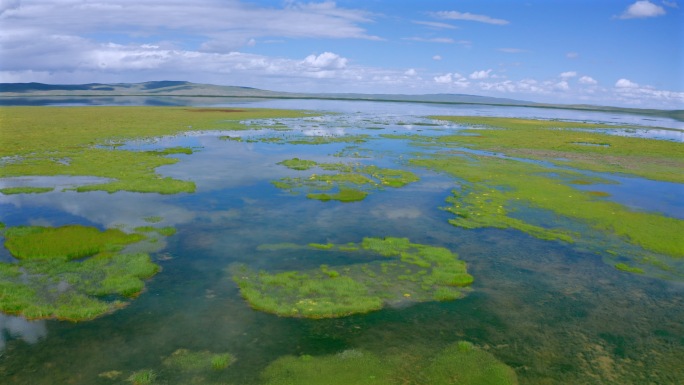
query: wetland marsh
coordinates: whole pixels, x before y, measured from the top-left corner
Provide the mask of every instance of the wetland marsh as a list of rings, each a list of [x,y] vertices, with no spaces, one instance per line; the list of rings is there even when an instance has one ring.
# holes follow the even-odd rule
[[[681,122],[622,114],[511,107],[453,106],[367,102],[274,100],[254,103],[171,107],[85,106],[0,107],[0,238],[0,382],[4,384],[518,384],[675,384],[684,383],[684,147]]]

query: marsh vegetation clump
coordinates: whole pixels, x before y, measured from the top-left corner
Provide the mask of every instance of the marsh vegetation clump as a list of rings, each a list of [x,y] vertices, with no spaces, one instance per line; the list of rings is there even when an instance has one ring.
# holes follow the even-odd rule
[[[235,357],[228,353],[213,353],[209,351],[201,351],[197,352],[184,349],[179,349],[163,360],[163,365],[168,368],[185,373],[192,372],[199,372],[220,371],[225,369],[235,361]]]
[[[242,295],[254,309],[288,317],[321,318],[333,318],[378,310],[387,305],[405,302],[414,302],[454,300],[463,297],[468,291],[474,279],[467,271],[466,264],[448,249],[412,243],[406,238],[366,238],[359,244],[327,245],[312,244],[308,247],[323,253],[352,253],[366,256],[369,262],[331,267],[325,263],[316,269],[278,272],[255,271],[242,264],[232,270],[233,278],[239,287]]]
[[[268,366],[261,375],[265,385],[318,385],[324,383],[328,385],[368,384],[379,385],[396,385],[405,384],[428,385],[438,384],[443,385],[514,385],[518,383],[517,376],[513,369],[498,360],[491,354],[465,341],[459,341],[434,355],[407,360],[399,353],[380,355],[361,350],[347,350],[334,355],[316,356],[287,356],[279,358]]]
[[[52,318],[75,321],[89,320],[125,306],[130,300],[140,294],[144,288],[144,281],[158,273],[159,266],[153,263],[149,255],[142,253],[120,253],[125,245],[138,242],[146,238],[139,234],[128,234],[116,229],[101,231],[93,227],[71,225],[54,228],[31,226],[10,227],[2,230],[5,240],[5,247],[16,258],[15,262],[0,263],[0,312],[21,315],[29,319]]]
[[[28,194],[37,194],[50,192],[55,189],[51,187],[9,187],[0,189],[0,193],[5,195]]]
[[[443,208],[456,216],[448,221],[453,225],[469,229],[485,227],[517,229],[541,239],[571,242],[584,236],[567,228],[549,228],[531,223],[526,219],[515,215],[515,211],[523,207],[543,210],[582,224],[607,236],[617,237],[621,242],[638,246],[650,252],[666,256],[658,263],[650,263],[651,259],[642,258],[632,261],[660,269],[662,262],[669,266],[669,258],[678,259],[684,257],[684,243],[679,235],[684,233],[684,220],[653,213],[634,211],[617,203],[597,198],[596,194],[576,189],[571,182],[564,183],[563,179],[577,181],[576,173],[569,171],[556,171],[556,175],[549,175],[549,169],[541,165],[501,158],[471,154],[467,156],[432,156],[411,160],[412,164],[447,173],[461,180],[459,186],[447,200],[448,206]],[[565,174],[563,178],[559,178],[558,173]]]
[[[343,163],[320,163],[313,161],[294,158],[277,163],[292,169],[302,171],[317,168],[328,172],[314,173],[307,177],[283,178],[272,183],[276,187],[294,193],[304,190],[308,192],[306,198],[324,201],[334,200],[344,202],[350,202],[363,200],[371,190],[377,190],[386,187],[399,188],[419,180],[418,175],[406,170],[381,168],[373,165],[367,166]]]

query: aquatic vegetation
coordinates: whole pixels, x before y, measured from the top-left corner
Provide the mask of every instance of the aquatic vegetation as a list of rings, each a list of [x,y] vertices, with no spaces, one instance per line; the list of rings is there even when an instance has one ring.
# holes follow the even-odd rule
[[[442,136],[433,141],[442,145],[454,145],[498,152],[513,156],[542,160],[562,165],[593,171],[628,174],[656,180],[684,183],[684,174],[680,172],[684,167],[684,144],[670,141],[609,135],[598,130],[611,130],[625,126],[544,120],[519,119],[515,118],[451,116],[437,116],[433,118],[457,123],[478,129],[463,130],[464,134],[477,134],[472,136],[462,134]]]
[[[0,177],[25,176],[46,176],[59,175],[104,177],[112,180],[106,183],[78,186],[75,191],[105,191],[109,192],[124,191],[170,194],[195,192],[194,182],[163,178],[154,171],[157,167],[177,163],[178,158],[166,157],[170,154],[191,154],[193,149],[180,147],[151,151],[133,151],[117,149],[117,145],[133,139],[146,139],[167,135],[173,135],[191,130],[243,130],[247,128],[240,121],[246,119],[281,117],[300,117],[308,114],[300,111],[257,109],[236,110],[229,113],[220,109],[199,109],[180,107],[56,107],[47,109],[39,107],[0,107],[0,135],[3,139],[0,156],[3,160]]]
[[[160,216],[149,216],[151,217],[147,217],[143,218],[144,221],[148,223],[157,223],[161,222],[164,218]]]
[[[133,229],[137,232],[146,233],[155,232],[161,235],[166,236],[171,236],[175,234],[177,230],[173,227],[160,227],[162,228],[151,226],[140,226]]]
[[[451,384],[486,385],[513,385],[518,383],[515,371],[511,368],[498,360],[491,354],[465,341],[461,341],[448,347],[433,357],[407,361],[398,353],[380,356],[370,352],[359,350],[347,350],[334,355],[318,356],[285,356],[271,363],[263,372],[261,376],[266,385],[316,385],[324,383],[329,385],[366,384],[380,384],[393,385],[408,384],[430,385],[434,384],[447,385]]]
[[[223,353],[217,354],[207,351],[194,352],[186,349],[179,349],[163,360],[163,365],[169,368],[185,373],[190,372],[213,371],[220,371],[225,369],[235,361],[235,357],[228,353]]]
[[[551,211],[559,215],[581,221],[596,230],[619,236],[627,242],[651,251],[678,258],[684,257],[684,243],[679,235],[684,233],[684,221],[653,213],[632,211],[617,203],[595,199],[591,194],[574,188],[546,175],[547,169],[543,166],[501,158],[471,155],[470,157],[450,156],[415,159],[411,163],[451,174],[470,183],[447,200],[452,205],[445,209],[457,215],[450,223],[467,228],[484,227],[516,228],[543,239],[559,239],[568,241],[572,235],[561,229],[557,230],[541,228],[511,217],[507,210],[515,205],[525,205]]]
[[[152,384],[156,381],[157,377],[157,373],[153,370],[141,370],[133,373],[127,380],[135,385],[148,385]]]
[[[145,237],[139,234],[129,234],[117,229],[109,229],[101,231],[96,228],[78,225],[70,225],[55,228],[34,226],[22,226],[10,228],[4,231],[5,241],[5,246],[16,259],[36,259],[55,258],[76,259],[107,251],[118,251],[125,245],[141,241]]]
[[[274,273],[253,271],[243,264],[233,269],[233,278],[238,285],[242,295],[254,309],[289,317],[324,318],[339,317],[378,310],[387,304],[402,302],[417,302],[437,300],[452,300],[460,298],[468,291],[468,287],[473,281],[473,277],[467,273],[466,264],[448,249],[411,243],[407,238],[365,238],[359,245],[310,245],[309,248],[323,252],[369,253],[377,256],[369,262],[340,266],[334,269],[324,263],[317,269],[302,271],[289,271]]]
[[[373,165],[366,166],[342,163],[320,163],[313,161],[294,158],[278,163],[289,168],[297,170],[308,170],[316,167],[326,171],[334,171],[338,173],[313,173],[309,177],[291,178],[284,178],[272,182],[275,187],[292,192],[304,189],[308,191],[307,198],[325,201],[335,200],[343,202],[350,202],[363,200],[367,195],[369,190],[378,189],[385,187],[399,188],[419,180],[418,176],[411,172],[406,170],[381,168]],[[330,192],[333,188],[338,191]]]
[[[146,253],[128,254],[116,253],[125,245],[141,241],[145,238],[139,234],[127,234],[117,229],[101,231],[96,228],[74,225],[55,228],[21,226],[4,229],[5,246],[18,261],[14,263],[0,263],[0,311],[11,314],[19,314],[29,319],[42,318],[52,318],[75,321],[89,320],[125,306],[128,300],[137,296],[144,288],[144,281],[155,275],[159,269]]]
[[[297,158],[293,158],[277,163],[294,170],[307,170],[317,165],[317,162],[309,160],[304,160]]]
[[[616,265],[615,263],[615,268],[622,271],[639,274],[643,274],[644,270],[640,268],[636,267],[630,266],[624,263],[617,263]]]
[[[33,194],[50,192],[54,190],[54,188],[48,187],[9,187],[0,189],[0,193],[5,195],[22,194]]]

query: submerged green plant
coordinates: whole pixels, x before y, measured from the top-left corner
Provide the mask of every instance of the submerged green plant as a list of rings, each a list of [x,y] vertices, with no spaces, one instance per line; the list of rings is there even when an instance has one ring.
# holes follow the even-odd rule
[[[432,357],[406,361],[400,353],[380,356],[373,353],[359,350],[347,350],[334,355],[318,356],[286,356],[278,359],[270,364],[261,375],[265,385],[339,385],[358,384],[391,385],[411,384],[422,385],[514,385],[518,383],[514,370],[498,360],[491,354],[465,341],[461,341],[446,348]]]
[[[160,267],[153,263],[148,254],[124,254],[118,252],[123,246],[144,239],[140,234],[128,234],[116,229],[101,231],[92,227],[73,225],[53,228],[21,226],[4,229],[5,245],[12,255],[19,259],[16,263],[0,263],[0,311],[11,314],[19,314],[29,319],[52,318],[75,321],[92,319],[124,306],[144,289],[144,281],[157,273]]]
[[[211,371],[209,370],[219,371],[223,370],[235,361],[235,357],[228,353],[222,353],[218,354],[207,351],[194,352],[186,349],[179,349],[163,360],[164,366],[185,373],[192,372]]]
[[[127,380],[135,385],[149,385],[154,384],[157,378],[157,373],[153,370],[146,369],[148,370],[142,370],[134,372]]]
[[[468,287],[473,281],[473,277],[467,273],[466,264],[448,249],[411,243],[407,238],[366,238],[358,245],[326,245],[312,244],[309,248],[323,252],[368,254],[370,262],[341,266],[334,269],[325,264],[316,269],[304,271],[290,271],[275,273],[253,271],[243,264],[233,270],[233,278],[238,285],[242,295],[254,309],[289,317],[324,318],[338,317],[378,310],[388,304],[403,302],[419,302],[437,300],[452,300],[460,298],[468,291]]]

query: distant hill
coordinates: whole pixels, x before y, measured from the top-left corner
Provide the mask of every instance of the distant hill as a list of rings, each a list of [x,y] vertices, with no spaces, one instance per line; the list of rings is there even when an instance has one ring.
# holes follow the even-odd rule
[[[684,122],[684,110],[671,110],[641,109],[601,106],[548,104],[502,98],[460,94],[433,94],[417,95],[383,94],[331,93],[294,93],[263,90],[256,88],[193,83],[184,81],[151,81],[140,83],[117,83],[107,84],[95,83],[75,85],[65,85],[34,83],[0,83],[0,98],[24,98],[49,97],[128,96],[145,96],[206,97],[242,98],[291,99],[356,100],[395,102],[409,102],[451,104],[469,104],[511,106],[613,112],[628,113],[648,116],[667,117]]]

